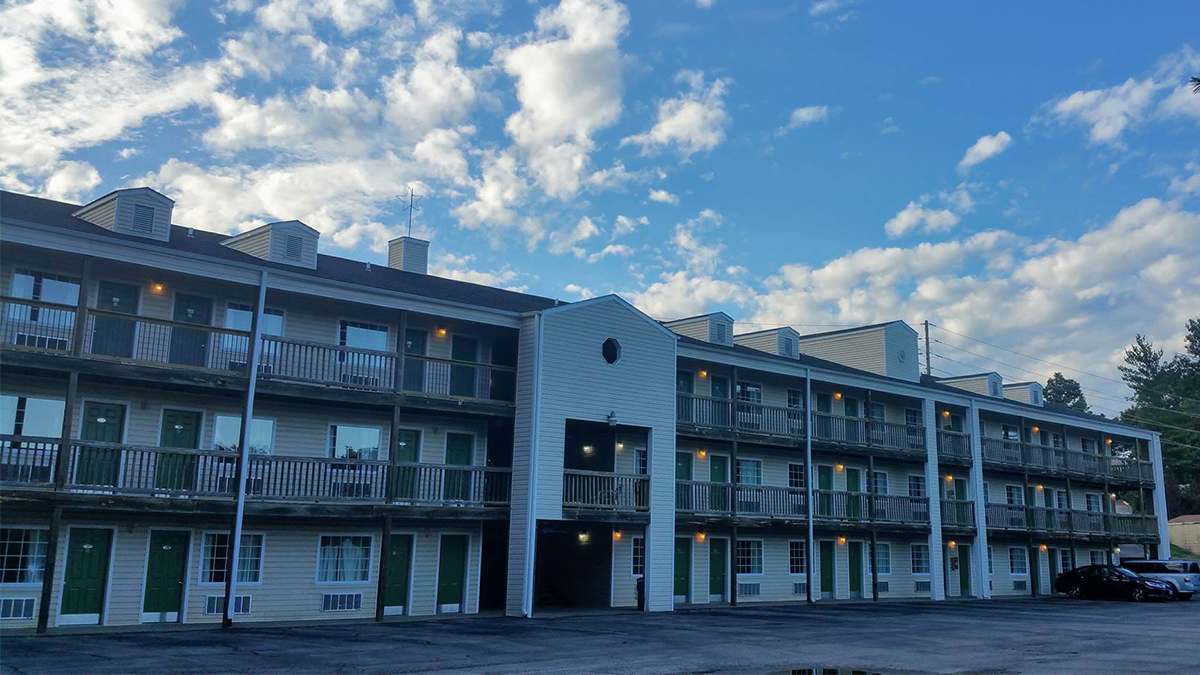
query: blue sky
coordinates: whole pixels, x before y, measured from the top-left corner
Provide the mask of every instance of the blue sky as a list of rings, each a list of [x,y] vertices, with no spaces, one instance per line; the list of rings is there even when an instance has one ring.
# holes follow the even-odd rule
[[[1186,89],[1187,76],[1200,73],[1199,8],[1191,2],[970,4],[966,3],[673,1],[441,2],[235,0],[222,4],[151,1],[119,3],[5,3],[0,14],[0,186],[80,202],[125,185],[151,185],[177,200],[176,223],[233,233],[275,219],[298,218],[321,230],[324,252],[381,262],[386,240],[405,231],[401,197],[412,187],[423,196],[416,232],[433,240],[432,267],[439,274],[569,299],[617,291],[661,319],[720,309],[740,319],[744,330],[787,323],[803,331],[896,318],[945,326],[933,366],[944,372],[996,369],[1010,379],[1040,378],[1063,366],[1099,396],[1120,396],[1113,369],[1134,332],[1144,332],[1169,349],[1181,347],[1183,320],[1200,312],[1200,98]],[[957,337],[960,332],[1020,353]]]

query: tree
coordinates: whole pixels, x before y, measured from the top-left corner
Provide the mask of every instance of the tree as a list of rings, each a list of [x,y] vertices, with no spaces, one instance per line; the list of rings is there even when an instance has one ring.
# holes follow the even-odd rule
[[[1043,396],[1046,401],[1060,404],[1082,412],[1088,412],[1089,407],[1080,385],[1076,380],[1064,377],[1061,372],[1056,372],[1046,381],[1043,392]]]
[[[1138,335],[1125,354],[1125,364],[1119,367],[1123,379],[1133,392],[1133,405],[1122,413],[1122,419],[1131,424],[1161,433],[1164,471],[1166,475],[1166,492],[1169,515],[1200,512],[1200,317],[1187,320],[1184,351],[1166,360],[1163,351],[1142,335]]]

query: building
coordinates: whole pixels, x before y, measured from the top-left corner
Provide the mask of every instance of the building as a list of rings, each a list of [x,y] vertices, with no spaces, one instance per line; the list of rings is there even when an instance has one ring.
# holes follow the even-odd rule
[[[615,295],[569,303],[427,275],[428,242],[405,236],[391,242],[386,265],[317,254],[319,233],[297,221],[274,222],[233,237],[171,224],[172,201],[147,187],[114,191],[82,206],[4,192],[0,204],[0,394],[0,627],[9,628],[363,618],[495,610],[522,617],[560,607],[637,607],[664,612],[682,604],[1047,594],[1057,571],[1111,557],[1116,540],[1167,547],[1160,441],[1152,432],[1044,404],[1036,383],[1005,385],[994,372],[939,380],[918,373],[917,335],[901,321],[806,336],[789,328],[743,333],[722,313],[658,323]],[[1114,501],[1136,496],[1143,512],[1117,514]]]
[[[1176,516],[1168,521],[1168,530],[1170,543],[1189,552],[1193,555],[1200,557],[1200,513]]]

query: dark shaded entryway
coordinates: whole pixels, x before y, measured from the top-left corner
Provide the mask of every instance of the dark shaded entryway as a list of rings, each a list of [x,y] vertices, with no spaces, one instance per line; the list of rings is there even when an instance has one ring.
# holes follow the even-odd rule
[[[534,609],[559,608],[607,608],[611,606],[612,529],[610,525],[558,522],[539,522],[536,549]]]

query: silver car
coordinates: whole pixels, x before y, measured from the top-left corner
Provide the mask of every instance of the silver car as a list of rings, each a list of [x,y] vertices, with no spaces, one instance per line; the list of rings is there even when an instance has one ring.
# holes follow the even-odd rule
[[[1200,563],[1190,560],[1127,560],[1122,562],[1121,566],[1142,576],[1157,579],[1171,584],[1174,588],[1176,599],[1187,600],[1191,598],[1193,594],[1200,591]]]

